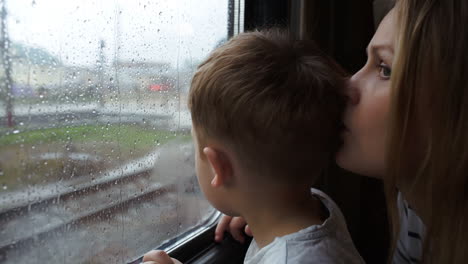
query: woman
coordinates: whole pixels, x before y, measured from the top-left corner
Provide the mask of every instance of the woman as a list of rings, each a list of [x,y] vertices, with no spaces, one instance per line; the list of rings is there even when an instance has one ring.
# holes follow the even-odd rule
[[[398,0],[394,9],[383,20],[368,47],[368,60],[365,66],[350,79],[349,86],[350,101],[344,119],[347,128],[343,136],[344,145],[335,158],[341,167],[359,174],[383,179],[386,186],[386,193],[392,226],[394,263],[465,263],[468,259],[468,28],[468,0]],[[224,230],[229,230],[237,240],[243,240],[240,230],[246,225],[243,219],[224,217],[219,223],[215,238],[220,241]]]

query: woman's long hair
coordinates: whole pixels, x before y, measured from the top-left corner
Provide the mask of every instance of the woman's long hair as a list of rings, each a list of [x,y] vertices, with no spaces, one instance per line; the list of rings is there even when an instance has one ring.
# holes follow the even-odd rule
[[[399,236],[399,221],[396,203],[396,186],[419,201],[417,212],[422,216],[427,228],[423,257],[423,263],[467,263],[468,259],[468,0],[398,0],[395,9],[397,17],[397,33],[394,69],[392,75],[392,93],[389,137],[387,159],[386,192],[394,235]]]

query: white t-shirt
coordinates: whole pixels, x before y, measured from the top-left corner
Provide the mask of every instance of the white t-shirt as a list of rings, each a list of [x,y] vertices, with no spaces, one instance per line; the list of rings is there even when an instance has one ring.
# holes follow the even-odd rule
[[[297,232],[280,237],[276,237],[273,242],[260,249],[253,239],[244,259],[244,264],[254,264],[313,263],[327,264],[328,263],[342,263],[351,264],[364,262],[355,247],[348,232],[344,218],[338,206],[324,193],[316,189],[311,189],[312,194],[319,198],[323,204],[329,211],[329,217],[320,225],[314,225],[301,230]]]

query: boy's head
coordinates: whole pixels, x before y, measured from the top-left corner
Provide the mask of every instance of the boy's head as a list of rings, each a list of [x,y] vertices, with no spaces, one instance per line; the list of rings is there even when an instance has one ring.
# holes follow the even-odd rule
[[[241,170],[257,180],[282,183],[311,184],[328,164],[338,146],[341,123],[341,116],[345,101],[343,92],[344,74],[337,65],[318,50],[314,44],[309,41],[294,41],[287,32],[275,29],[240,34],[212,52],[210,56],[200,65],[193,78],[189,96],[189,104],[197,145],[197,163],[205,163],[216,175],[216,170],[211,163],[210,153],[204,148],[215,142],[224,149],[218,157],[222,165],[225,159],[231,169]],[[217,185],[214,180],[210,185]]]

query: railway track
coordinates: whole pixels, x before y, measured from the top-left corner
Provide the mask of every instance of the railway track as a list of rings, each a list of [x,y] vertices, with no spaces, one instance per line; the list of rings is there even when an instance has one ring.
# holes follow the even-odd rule
[[[163,194],[174,191],[175,187],[173,184],[164,186],[157,183],[150,184],[148,181],[149,176],[149,172],[136,174],[110,183],[103,183],[94,185],[87,188],[68,193],[56,198],[43,201],[27,206],[4,212],[0,216],[0,228],[1,232],[0,255],[2,255],[12,247],[18,247],[38,239],[40,240],[52,233],[91,221],[100,220],[130,206],[136,202],[140,202],[145,200],[154,199]]]
[[[49,241],[59,234],[66,234],[69,230],[86,229],[93,225],[97,225],[102,222],[109,221],[116,215],[126,212],[133,207],[137,207],[143,204],[159,204],[158,198],[173,202],[174,198],[166,198],[181,192],[180,187],[195,186],[194,174],[182,175],[175,181],[162,183],[155,180],[153,169],[155,165],[155,154],[146,160],[133,161],[131,167],[127,164],[108,172],[99,180],[84,183],[71,189],[66,187],[59,194],[55,193],[27,203],[20,203],[13,207],[3,207],[0,212],[0,261],[12,258],[7,256],[15,251],[35,247],[38,241]],[[182,190],[183,194],[188,190]]]

